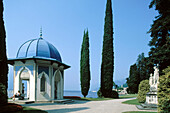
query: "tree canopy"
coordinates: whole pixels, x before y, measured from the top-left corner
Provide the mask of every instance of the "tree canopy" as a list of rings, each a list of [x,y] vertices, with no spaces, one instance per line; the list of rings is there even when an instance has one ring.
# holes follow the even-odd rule
[[[159,14],[159,15],[155,17],[155,20],[154,20],[152,25],[151,28],[148,33],[151,33],[151,38],[152,36],[151,42],[150,40],[149,45],[151,48],[149,52],[149,56],[153,64],[158,64],[160,65],[159,70],[161,71],[166,68],[169,64],[170,60],[170,41],[170,10],[169,3],[170,5],[170,0],[152,0],[152,2],[150,4],[149,8],[151,8],[155,7],[155,10],[157,10]]]

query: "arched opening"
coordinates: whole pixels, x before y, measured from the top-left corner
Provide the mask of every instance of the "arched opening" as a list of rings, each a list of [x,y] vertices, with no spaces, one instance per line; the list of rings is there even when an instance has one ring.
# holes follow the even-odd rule
[[[29,99],[30,95],[30,75],[29,71],[25,68],[24,67],[20,74],[19,79],[19,90],[22,96],[24,96],[24,97]]]
[[[45,92],[46,88],[46,79],[44,74],[43,74],[40,81],[41,86],[40,89],[41,92]]]
[[[63,99],[63,79],[61,74],[60,71],[58,71],[55,73],[54,82],[54,99]]]

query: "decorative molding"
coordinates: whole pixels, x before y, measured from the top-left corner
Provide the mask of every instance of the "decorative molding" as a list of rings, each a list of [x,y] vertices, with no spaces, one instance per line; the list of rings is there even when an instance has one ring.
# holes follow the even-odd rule
[[[33,65],[26,65],[28,66],[24,66],[26,67],[30,70],[32,75],[33,75],[33,69],[34,71]]]
[[[24,66],[15,66],[15,76],[17,76],[18,71]]]

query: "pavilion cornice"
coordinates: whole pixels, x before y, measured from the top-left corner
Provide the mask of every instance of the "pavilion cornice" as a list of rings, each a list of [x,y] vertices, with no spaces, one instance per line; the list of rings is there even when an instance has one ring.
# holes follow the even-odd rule
[[[31,57],[29,58],[20,58],[8,59],[7,63],[11,65],[14,65],[14,62],[17,61],[22,61],[20,62],[25,63],[27,59],[28,60],[33,60],[36,64],[37,60],[47,61],[50,61],[51,65],[55,63],[57,63],[59,67],[60,66],[64,66],[64,69],[67,69],[71,67],[72,66],[70,66],[56,60],[56,59],[41,57]]]

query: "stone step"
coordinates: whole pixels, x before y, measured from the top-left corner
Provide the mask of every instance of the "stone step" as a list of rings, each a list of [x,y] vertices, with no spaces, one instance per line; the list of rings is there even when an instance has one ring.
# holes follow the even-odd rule
[[[141,110],[157,110],[157,107],[153,107],[142,104],[140,105],[136,105],[137,108]]]

